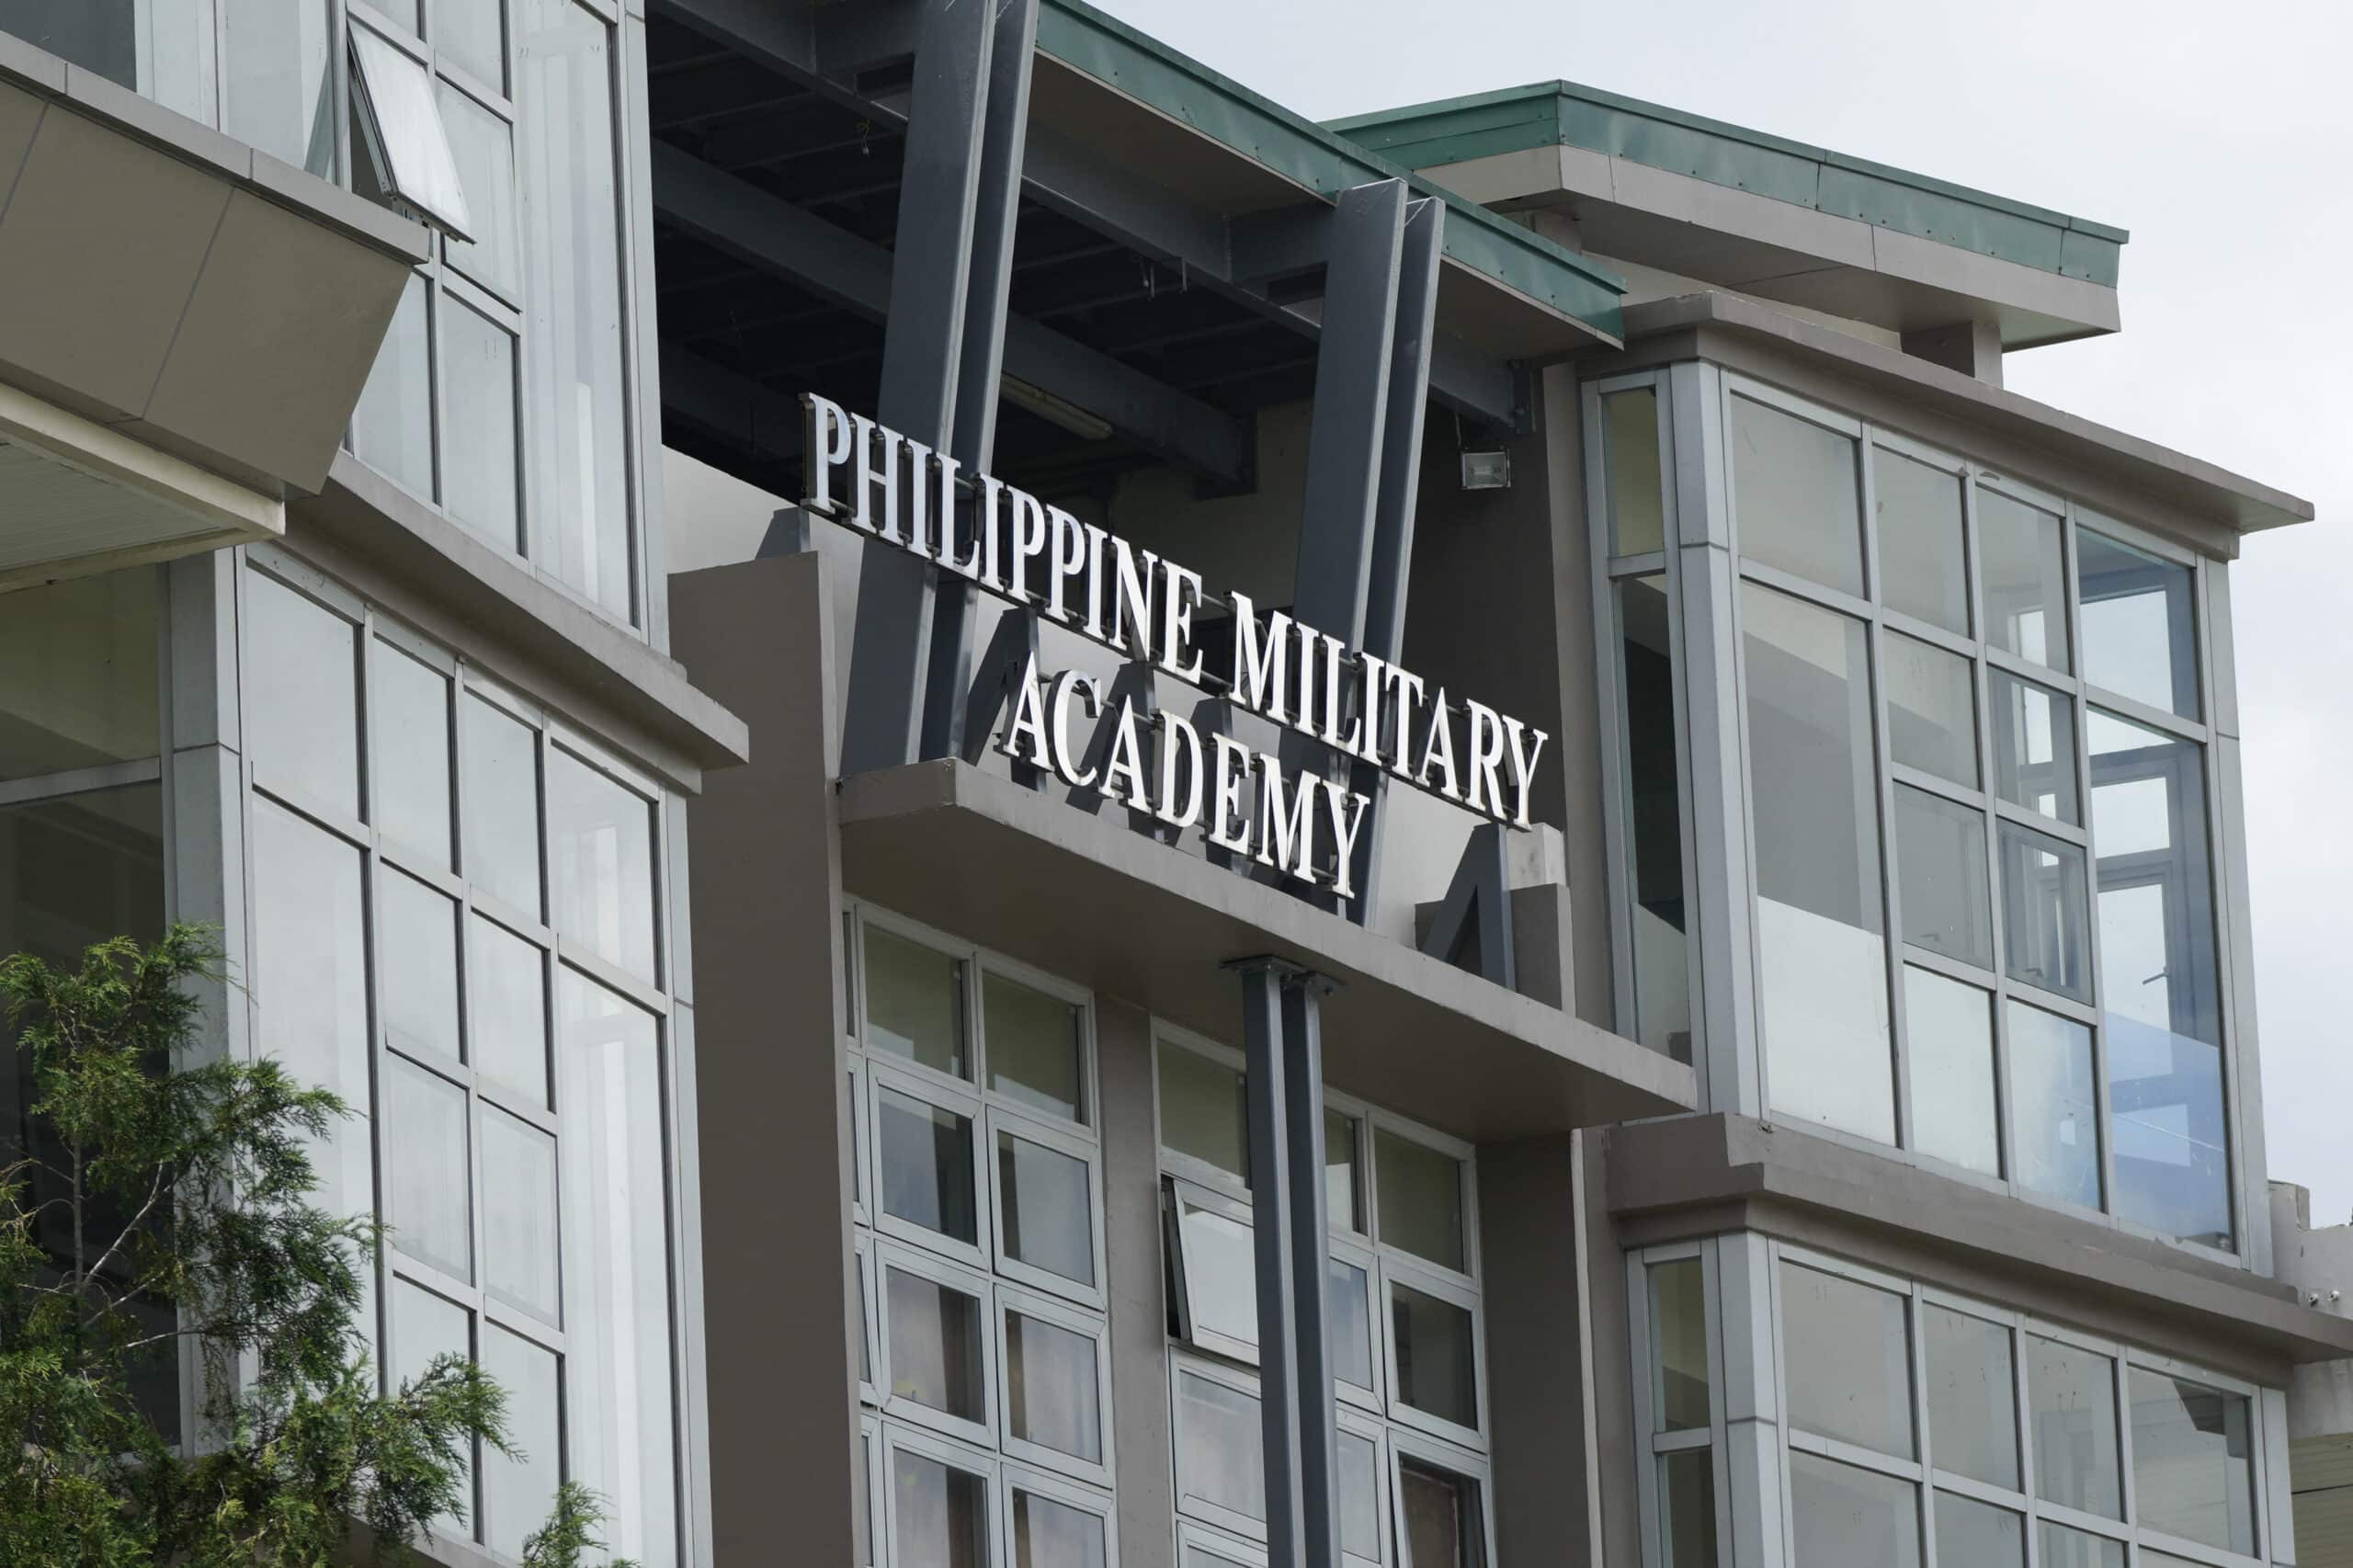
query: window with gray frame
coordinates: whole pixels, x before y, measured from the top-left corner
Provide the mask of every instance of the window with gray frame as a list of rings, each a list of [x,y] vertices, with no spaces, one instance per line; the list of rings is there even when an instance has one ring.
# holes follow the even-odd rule
[[[1328,1092],[1324,1120],[1329,1250],[1326,1307],[1338,1407],[1338,1481],[1342,1559],[1347,1568],[1480,1568],[1493,1562],[1483,1312],[1476,1242],[1475,1159],[1467,1144]],[[1226,1048],[1163,1027],[1155,1040],[1176,1502],[1190,1563],[1259,1562],[1265,1537],[1264,1464],[1256,1378],[1256,1294],[1242,1056]]]
[[[1091,1001],[1086,993],[862,903],[846,914],[852,960],[853,1221],[861,1312],[860,1393],[868,1416],[869,1538],[876,1563],[903,1568],[983,1568],[1003,1562],[1109,1568],[1118,1562],[1102,1198]]]
[[[1693,382],[1717,389],[1738,578],[1732,597],[1766,1108],[1778,1116],[1913,1150],[1959,1174],[2224,1251],[2234,1250],[2228,1059],[2211,851],[2215,830],[2197,558],[2066,498],[1768,387],[1725,375]],[[1655,479],[1667,416],[1654,386],[1603,383],[1597,438],[1607,456],[1607,577],[1618,615],[1623,883],[1631,893],[1633,1024],[1646,1042],[1668,1047],[1690,994],[1681,930],[1662,913],[1680,891],[1688,782],[1666,799],[1681,767],[1673,598],[1677,518]]]
[[[335,1089],[357,1111],[317,1150],[326,1201],[345,1212],[379,1211],[388,1227],[375,1286],[384,1372],[393,1386],[445,1352],[472,1357],[506,1388],[517,1455],[475,1454],[467,1508],[434,1528],[517,1561],[563,1479],[583,1481],[608,1500],[611,1550],[653,1566],[679,1561],[672,1233],[667,1164],[672,1013],[662,940],[662,817],[658,788],[535,706],[332,583],[283,557],[261,552],[238,574],[252,995],[257,1052],[278,1056],[301,1080]]]
[[[1719,1560],[1717,1453],[1724,1422],[1713,1347],[1717,1338],[1711,1304],[1715,1295],[1716,1244],[1711,1240],[1655,1247],[1628,1259],[1637,1346],[1647,1344],[1644,1386],[1636,1391],[1638,1428],[1649,1453],[1648,1468],[1638,1480],[1646,1551],[1662,1568],[1714,1568]]]

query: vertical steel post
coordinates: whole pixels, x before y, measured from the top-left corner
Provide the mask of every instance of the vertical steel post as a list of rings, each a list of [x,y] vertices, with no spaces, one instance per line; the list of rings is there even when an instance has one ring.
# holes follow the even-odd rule
[[[1309,1568],[1302,1510],[1303,1484],[1297,1365],[1296,1287],[1290,1122],[1285,1044],[1285,987],[1301,973],[1295,966],[1274,958],[1255,958],[1232,963],[1243,984],[1247,1119],[1253,1210],[1267,1568]],[[1313,1568],[1331,1568],[1327,1558]]]
[[[994,40],[996,7],[969,0],[924,0],[905,142],[880,395],[878,421],[937,450],[948,449],[956,422]],[[919,735],[923,690],[929,662],[934,564],[896,549],[874,548],[863,552],[845,721],[842,769],[846,775],[915,760]]]
[[[1284,1100],[1288,1127],[1295,1368],[1301,1452],[1300,1518],[1305,1560],[1315,1568],[1336,1568],[1340,1560],[1336,1394],[1327,1312],[1329,1237],[1319,1003],[1334,983],[1320,974],[1303,973],[1288,977],[1282,991]]]

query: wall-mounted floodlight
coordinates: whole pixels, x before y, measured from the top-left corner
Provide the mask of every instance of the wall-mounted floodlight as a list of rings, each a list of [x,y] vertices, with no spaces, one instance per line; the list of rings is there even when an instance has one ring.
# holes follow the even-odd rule
[[[1461,453],[1461,488],[1467,491],[1499,490],[1510,488],[1512,483],[1510,455],[1506,449],[1465,450]]]
[[[451,148],[425,65],[363,25],[349,27],[354,113],[385,205],[460,240],[472,240],[471,217]]]

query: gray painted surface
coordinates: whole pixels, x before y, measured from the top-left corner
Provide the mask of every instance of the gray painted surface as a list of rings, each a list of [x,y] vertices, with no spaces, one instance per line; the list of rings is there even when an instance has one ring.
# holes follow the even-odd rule
[[[1591,1348],[1588,1431],[1591,1447],[1586,1473],[1596,1481],[1592,1500],[1598,1517],[1588,1517],[1586,1540],[1594,1543],[1594,1562],[1630,1565],[1641,1562],[1638,1468],[1643,1461],[1634,1446],[1631,1329],[1623,1275],[1623,1246],[1608,1207],[1608,1153],[1604,1140],[1588,1131],[1573,1135],[1576,1217],[1589,1321],[1585,1341]]]
[[[1153,1049],[1149,1014],[1124,1003],[1099,997],[1095,1009],[1102,1135],[1106,1258],[1111,1343],[1115,1467],[1123,1483],[1118,1490],[1120,1568],[1174,1568],[1174,1508],[1169,1484],[1173,1459]]]
[[[1597,1343],[1580,1305],[1579,1213],[1574,1202],[1574,1153],[1568,1135],[1483,1146],[1477,1161],[1479,1240],[1488,1365],[1489,1429],[1498,1556],[1511,1564],[1580,1562],[1592,1531],[1597,1502],[1580,1483],[1588,1464],[1585,1385]]]

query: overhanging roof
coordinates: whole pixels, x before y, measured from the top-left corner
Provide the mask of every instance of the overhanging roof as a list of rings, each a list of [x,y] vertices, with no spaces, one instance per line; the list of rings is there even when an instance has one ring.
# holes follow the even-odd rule
[[[1510,206],[1573,204],[1586,246],[1597,253],[1905,330],[1951,322],[1960,304],[2001,326],[2005,347],[2018,347],[2117,328],[2114,295],[2126,231],[1863,159],[1567,82],[1555,81],[1350,117],[1330,127],[1388,158],[1434,175],[1476,199]]]

